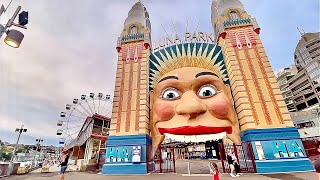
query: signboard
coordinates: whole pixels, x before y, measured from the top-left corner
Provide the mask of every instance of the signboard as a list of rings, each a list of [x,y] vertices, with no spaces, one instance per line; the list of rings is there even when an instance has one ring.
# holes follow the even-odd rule
[[[289,140],[269,141],[262,141],[260,142],[264,153],[264,158],[267,159],[274,159],[291,158],[295,158],[306,157],[306,154],[303,148],[303,147],[302,143],[300,139],[291,139],[293,140]]]
[[[132,149],[132,162],[141,162],[141,146],[133,146]]]

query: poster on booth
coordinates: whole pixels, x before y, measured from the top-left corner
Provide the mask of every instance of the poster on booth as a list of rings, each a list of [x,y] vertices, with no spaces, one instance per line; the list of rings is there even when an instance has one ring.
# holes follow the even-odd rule
[[[132,149],[132,162],[141,162],[141,146],[133,146]]]

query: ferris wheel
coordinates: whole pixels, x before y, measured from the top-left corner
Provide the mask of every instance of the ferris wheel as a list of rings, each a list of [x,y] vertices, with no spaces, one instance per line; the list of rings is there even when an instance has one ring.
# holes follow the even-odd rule
[[[93,115],[99,115],[107,118],[111,118],[112,112],[112,101],[109,95],[104,95],[101,93],[96,94],[94,93],[90,93],[89,96],[85,95],[81,95],[81,99],[73,99],[72,104],[66,104],[65,111],[60,113],[60,118],[57,123],[58,128],[57,130],[57,134],[60,138],[59,140],[59,144],[63,144],[67,145],[73,141],[78,135],[81,129],[88,118],[93,117]]]

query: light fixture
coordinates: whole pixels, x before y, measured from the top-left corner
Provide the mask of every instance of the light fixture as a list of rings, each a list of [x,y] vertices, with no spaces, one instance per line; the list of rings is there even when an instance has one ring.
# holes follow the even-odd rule
[[[23,33],[19,32],[21,31],[13,30],[9,30],[7,33],[7,35],[5,39],[4,40],[5,43],[10,46],[15,48],[19,48],[22,41],[24,37]]]

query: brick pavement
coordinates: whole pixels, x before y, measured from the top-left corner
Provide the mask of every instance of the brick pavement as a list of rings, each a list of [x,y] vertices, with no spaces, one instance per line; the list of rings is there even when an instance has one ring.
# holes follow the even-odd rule
[[[161,174],[139,175],[135,175],[125,176],[121,175],[113,176],[109,176],[97,174],[77,172],[68,172],[66,175],[66,180],[123,180],[127,179],[134,180],[166,180],[170,179],[171,180],[213,180],[212,176],[202,176],[198,175],[194,176],[185,176],[177,174]],[[219,179],[226,180],[236,179],[243,180],[316,180],[316,172],[305,172],[303,173],[299,173],[277,174],[264,175],[250,174],[245,174],[240,177],[236,178],[232,178],[227,174],[222,174]],[[24,175],[14,175],[7,178],[3,178],[0,180],[55,180],[59,179],[59,172],[54,172],[52,173],[31,173]]]

